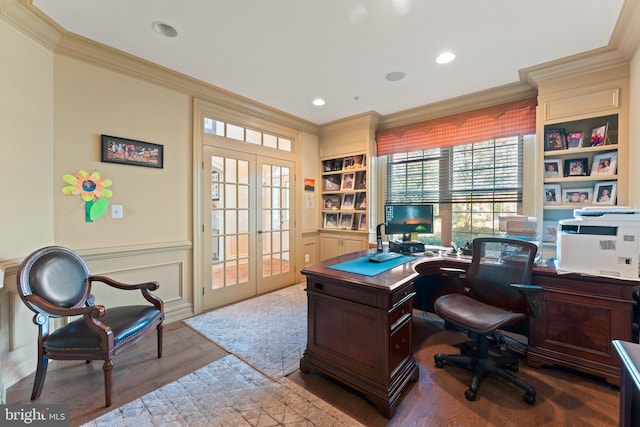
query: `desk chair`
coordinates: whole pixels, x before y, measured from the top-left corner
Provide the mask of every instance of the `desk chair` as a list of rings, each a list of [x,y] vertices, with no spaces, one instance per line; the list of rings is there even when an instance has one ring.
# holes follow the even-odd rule
[[[541,305],[538,297],[542,288],[529,284],[537,248],[535,244],[519,240],[499,238],[478,238],[473,241],[473,255],[471,264],[463,278],[464,270],[447,268],[443,268],[443,274],[449,276],[462,293],[441,296],[434,303],[435,312],[448,324],[465,331],[471,337],[475,337],[475,348],[464,345],[460,354],[450,355],[438,354],[434,357],[436,366],[441,369],[446,362],[469,367],[474,371],[465,395],[470,402],[476,399],[479,386],[486,374],[490,372],[499,376],[525,390],[524,400],[530,404],[535,403],[535,390],[528,384],[513,375],[503,368],[518,372],[518,357],[495,357],[489,355],[489,339],[495,336],[497,330],[526,321],[528,315],[541,316]]]
[[[113,356],[157,330],[158,358],[162,356],[162,337],[164,313],[162,300],[151,293],[159,287],[157,282],[128,285],[103,276],[92,276],[82,258],[72,250],[57,246],[41,248],[29,255],[21,264],[18,274],[18,291],[26,306],[36,313],[33,320],[38,327],[38,362],[31,399],[35,400],[41,395],[49,359],[70,360],[104,360],[103,365],[106,407],[111,406]],[[108,309],[101,305],[94,305],[94,297],[90,293],[93,282],[100,282],[121,290],[139,290],[148,304],[123,306]],[[75,316],[77,319],[50,333],[50,318]]]

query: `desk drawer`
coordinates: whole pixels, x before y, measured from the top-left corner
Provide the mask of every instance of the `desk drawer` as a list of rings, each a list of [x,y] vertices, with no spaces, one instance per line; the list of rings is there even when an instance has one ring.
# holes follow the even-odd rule
[[[399,302],[410,294],[414,292],[414,282],[410,282],[395,291],[391,296],[391,305],[392,307],[399,303]]]
[[[406,359],[412,356],[411,344],[412,340],[411,336],[412,332],[412,322],[408,319],[394,332],[391,334],[389,343],[390,347],[389,352],[389,371],[393,377],[395,369]]]
[[[413,297],[408,299],[392,309],[389,314],[389,318],[390,330],[392,331],[396,330],[399,325],[409,317],[412,315],[412,309]]]

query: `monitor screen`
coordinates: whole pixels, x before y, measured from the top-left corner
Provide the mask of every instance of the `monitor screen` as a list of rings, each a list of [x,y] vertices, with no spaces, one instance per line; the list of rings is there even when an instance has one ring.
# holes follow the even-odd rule
[[[385,234],[389,235],[398,234],[402,234],[404,241],[410,240],[411,233],[425,234],[429,234],[433,233],[433,205],[429,204],[413,204],[399,205],[385,205]]]

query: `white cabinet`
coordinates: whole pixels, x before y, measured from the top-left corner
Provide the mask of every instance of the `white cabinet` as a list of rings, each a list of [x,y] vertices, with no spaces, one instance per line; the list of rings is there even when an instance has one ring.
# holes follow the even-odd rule
[[[368,234],[340,231],[329,231],[325,230],[320,233],[320,254],[321,260],[325,260],[337,256],[359,251],[364,250],[368,248]]]

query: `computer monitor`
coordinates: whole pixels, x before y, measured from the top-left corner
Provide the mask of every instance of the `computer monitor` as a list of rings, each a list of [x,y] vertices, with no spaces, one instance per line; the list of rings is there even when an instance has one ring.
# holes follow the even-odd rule
[[[433,224],[434,218],[433,209],[433,205],[429,204],[387,204],[385,207],[385,234],[389,235],[402,234],[402,241],[411,241],[411,233],[425,234],[429,234],[433,233]]]

